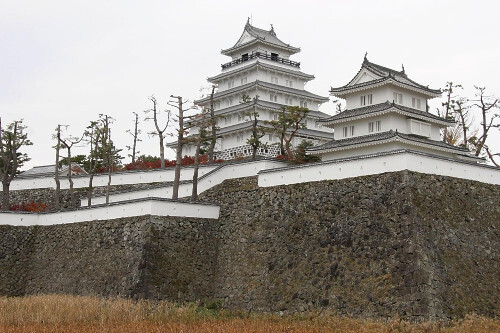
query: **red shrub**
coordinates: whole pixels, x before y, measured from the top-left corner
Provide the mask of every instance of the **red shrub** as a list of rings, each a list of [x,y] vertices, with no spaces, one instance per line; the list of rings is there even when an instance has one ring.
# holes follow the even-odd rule
[[[31,201],[32,202],[27,202],[12,204],[10,205],[9,210],[14,211],[19,211],[38,212],[42,212],[47,211],[47,205],[43,203]],[[1,210],[1,205],[0,208]]]
[[[161,163],[159,158],[153,161],[145,161],[141,159],[138,160],[134,163],[129,163],[124,166],[125,170],[140,170],[155,169],[160,168]],[[185,166],[194,164],[194,157],[185,155],[181,160],[181,166]],[[208,164],[208,155],[204,154],[199,156],[199,164]],[[165,159],[165,167],[175,167],[176,161],[172,160]],[[224,160],[216,159],[213,163],[219,163],[224,162]]]

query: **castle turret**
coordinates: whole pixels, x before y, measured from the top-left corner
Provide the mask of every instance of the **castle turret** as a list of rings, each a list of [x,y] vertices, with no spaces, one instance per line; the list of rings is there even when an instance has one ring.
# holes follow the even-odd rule
[[[256,110],[259,115],[259,126],[270,127],[263,121],[276,119],[283,106],[297,106],[304,107],[310,110],[305,120],[306,128],[299,130],[292,145],[296,145],[306,139],[316,144],[326,143],[333,138],[332,130],[321,126],[316,122],[329,116],[319,110],[319,106],[328,100],[328,97],[319,96],[304,89],[305,84],[315,76],[304,73],[300,70],[300,63],[289,59],[293,55],[300,52],[300,48],[292,46],[280,40],[272,26],[270,30],[265,30],[252,26],[248,20],[239,39],[232,47],[222,50],[221,54],[231,57],[231,61],[221,65],[222,72],[215,76],[209,77],[208,81],[217,86],[217,91],[214,95],[214,103],[215,113],[218,118],[219,136],[216,148],[216,158],[229,159],[242,156],[251,156],[252,150],[247,141],[251,136],[251,123],[245,114],[252,106],[241,103],[243,94],[253,98],[257,96]],[[267,148],[259,148],[258,155],[263,156],[275,156],[279,154],[279,138],[274,134],[268,133],[260,140],[267,144]],[[206,97],[194,102],[199,106],[208,107],[210,103],[210,98]]]

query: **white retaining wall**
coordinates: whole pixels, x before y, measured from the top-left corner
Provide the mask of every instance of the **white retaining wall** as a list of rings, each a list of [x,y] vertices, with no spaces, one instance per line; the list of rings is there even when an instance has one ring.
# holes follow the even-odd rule
[[[49,213],[28,213],[0,212],[0,225],[26,226],[37,225],[50,225],[72,223],[88,221],[97,221],[128,217],[148,215],[165,216],[173,216],[218,219],[220,208],[215,205],[173,201],[169,200],[154,198],[143,200],[110,205],[104,205],[81,209]]]
[[[245,162],[240,163],[221,165],[216,169],[209,173],[199,178],[198,183],[198,195],[205,191],[227,179],[254,176],[262,170],[282,167],[288,164],[284,162],[273,160],[259,160],[255,161]],[[133,190],[120,193],[110,194],[110,203],[149,197],[171,198],[172,194],[172,186],[163,186],[158,188],[152,189]],[[179,190],[179,198],[191,196],[192,186],[192,182],[180,183]],[[92,197],[92,204],[101,204],[105,203],[105,196]],[[80,205],[85,206],[87,203],[87,198],[83,198]]]
[[[347,159],[341,159],[307,165],[281,168],[272,170],[264,170],[259,173],[258,182],[259,187],[266,187],[316,181],[341,179],[369,175],[406,170],[427,174],[432,174],[459,178],[500,185],[500,168],[465,162],[409,150],[401,150],[374,155],[368,155]]]
[[[165,169],[158,169],[135,171],[116,172],[112,174],[111,185],[117,185],[138,184],[143,183],[164,182],[173,181],[175,172],[173,166]],[[55,188],[55,182],[54,177],[35,177],[31,178],[17,178],[12,181],[10,186],[10,190],[18,190],[42,188]],[[73,177],[74,188],[84,188],[89,186],[89,175],[80,175]],[[108,181],[108,174],[94,174],[93,187],[106,186]],[[193,176],[193,166],[181,167],[181,180],[191,180]],[[217,163],[210,165],[200,165],[199,172],[199,177],[219,167]],[[66,177],[61,177],[60,181],[61,185],[61,189],[69,189],[69,182]]]

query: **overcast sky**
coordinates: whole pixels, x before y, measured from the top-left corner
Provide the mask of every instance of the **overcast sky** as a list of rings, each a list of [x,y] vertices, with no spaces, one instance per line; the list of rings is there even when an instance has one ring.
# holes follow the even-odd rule
[[[219,50],[235,45],[249,16],[254,26],[267,29],[273,24],[279,39],[303,50],[291,59],[300,62],[302,71],[317,77],[305,87],[310,91],[327,97],[330,86],[343,86],[358,72],[366,51],[370,61],[398,70],[403,63],[409,77],[432,88],[442,88],[448,80],[465,86],[464,95],[473,96],[473,85],[486,86],[490,93],[500,96],[500,61],[499,18],[500,6],[498,1],[294,1],[140,1],[0,0],[0,115],[4,124],[23,117],[34,145],[24,150],[33,158],[24,169],[37,165],[53,164],[54,158],[52,135],[57,124],[69,125],[68,134],[80,135],[87,124],[104,113],[117,119],[112,130],[116,145],[121,148],[131,144],[132,138],[125,131],[133,126],[133,112],[138,112],[144,120],[143,111],[151,107],[148,97],[154,94],[163,110],[171,93],[194,101],[201,96],[200,88],[208,86],[206,78],[220,73],[220,64],[230,61]],[[138,145],[141,153],[159,155],[157,139],[148,137],[147,132],[152,130],[152,124],[142,122],[142,142]],[[322,106],[321,110],[331,114],[334,108],[331,102]],[[430,105],[440,106],[440,100],[434,99]],[[87,148],[81,148],[79,153],[87,153]],[[499,142],[494,146],[500,150]]]

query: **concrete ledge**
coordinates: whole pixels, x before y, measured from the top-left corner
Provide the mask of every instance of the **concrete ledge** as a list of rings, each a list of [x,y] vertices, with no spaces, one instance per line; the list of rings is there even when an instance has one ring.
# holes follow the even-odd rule
[[[404,149],[387,152],[309,164],[264,170],[259,172],[258,185],[264,187],[293,184],[316,181],[341,179],[406,170],[422,173],[446,176],[477,181],[491,184],[500,185],[500,168],[471,162],[458,160],[411,150]]]
[[[39,225],[51,225],[73,223],[88,221],[108,220],[127,217],[147,215],[164,216],[191,217],[198,218],[215,219],[219,218],[220,207],[214,204],[210,204],[198,202],[194,203],[190,202],[173,200],[161,198],[144,198],[142,199],[118,202],[107,205],[97,205],[90,208],[82,208],[57,212],[38,213],[22,212],[0,212],[0,225],[26,226]]]

